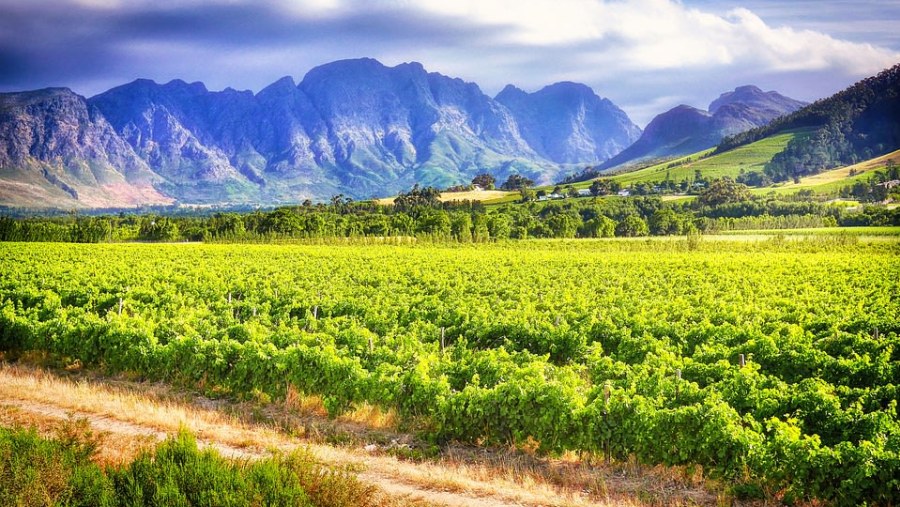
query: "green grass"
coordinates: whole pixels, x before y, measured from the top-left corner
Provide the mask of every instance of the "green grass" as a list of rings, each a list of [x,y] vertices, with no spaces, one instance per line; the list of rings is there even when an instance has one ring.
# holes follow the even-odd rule
[[[772,157],[783,150],[792,139],[809,135],[810,130],[803,129],[781,133],[718,155],[702,158],[705,154],[712,153],[712,149],[703,151],[678,159],[657,164],[635,171],[615,175],[610,178],[626,186],[636,183],[665,181],[667,175],[673,181],[692,180],[696,171],[700,171],[704,178],[713,179],[727,176],[735,179],[742,171],[747,172],[761,171]],[[667,168],[671,163],[687,160],[692,160],[676,167]]]
[[[764,196],[772,194],[776,196],[787,196],[796,194],[801,191],[811,191],[817,194],[833,195],[837,195],[840,190],[846,186],[850,186],[859,181],[868,181],[875,174],[872,172],[868,172],[846,177],[846,178],[818,185],[774,186],[755,188],[750,189],[751,194]]]
[[[668,160],[635,170],[596,179],[608,178],[620,183],[625,187],[638,183],[652,183],[664,181],[668,178],[675,181],[694,180],[695,172],[699,170],[704,178],[713,179],[725,177],[735,178],[742,172],[755,172],[762,171],[765,165],[775,155],[783,150],[791,140],[801,136],[808,136],[811,130],[807,129],[800,129],[782,133],[719,155],[708,156],[715,150],[712,148],[675,159]],[[485,205],[494,205],[518,202],[521,198],[517,193],[499,199],[484,201]],[[576,189],[589,188],[594,180],[590,180],[571,184]],[[556,185],[534,187],[536,191],[543,190],[549,193]],[[693,196],[676,196],[676,200],[690,200]],[[674,167],[669,167],[673,164],[679,164]]]

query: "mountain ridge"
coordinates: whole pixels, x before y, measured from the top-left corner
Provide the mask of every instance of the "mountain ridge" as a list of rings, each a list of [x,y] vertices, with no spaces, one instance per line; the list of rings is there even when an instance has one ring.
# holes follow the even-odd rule
[[[523,110],[514,111],[495,98],[487,96],[477,84],[427,71],[421,63],[411,62],[389,67],[372,58],[335,61],[310,69],[299,83],[287,75],[255,93],[231,88],[211,92],[202,82],[135,80],[86,99],[68,89],[0,94],[4,117],[0,115],[0,205],[32,205],[34,200],[16,203],[16,192],[29,185],[29,192],[45,195],[42,201],[58,207],[94,207],[80,196],[102,191],[101,179],[132,190],[154,191],[158,194],[147,204],[174,201],[185,203],[285,203],[324,199],[340,193],[357,199],[394,193],[416,184],[443,186],[468,182],[477,172],[492,172],[499,178],[518,173],[540,182],[551,182],[567,165],[598,163],[610,157],[638,138],[640,130],[623,111],[585,85],[561,82],[527,96],[538,117],[547,116],[560,132],[522,125]],[[71,126],[72,132],[57,139],[22,135],[37,130],[28,126],[60,123]],[[85,176],[83,167],[95,167],[101,178]],[[52,174],[51,178],[35,176],[38,166]],[[134,199],[119,199],[123,206],[142,204]],[[118,200],[113,194],[102,203],[113,206]],[[54,102],[53,93],[66,97]]]
[[[683,104],[675,107],[654,117],[636,142],[600,165],[600,169],[610,169],[621,165],[662,158],[682,156],[716,146],[726,137],[765,125],[779,117],[797,110],[807,103],[789,98],[773,91],[765,92],[753,85],[745,85],[723,93],[709,104],[707,111]]]

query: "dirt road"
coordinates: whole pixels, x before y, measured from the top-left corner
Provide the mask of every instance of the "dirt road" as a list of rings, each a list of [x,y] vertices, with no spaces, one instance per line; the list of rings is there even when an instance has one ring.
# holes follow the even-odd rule
[[[237,416],[227,414],[221,403],[199,398],[188,401],[178,399],[165,387],[134,382],[79,377],[69,378],[38,368],[0,364],[0,424],[22,424],[39,425],[73,418],[86,419],[94,431],[102,432],[110,459],[123,461],[143,445],[162,440],[183,428],[193,432],[200,446],[213,448],[223,456],[240,459],[256,459],[274,451],[288,452],[302,446],[325,465],[353,469],[361,481],[374,485],[403,504],[486,507],[545,506],[640,505],[649,498],[652,503],[715,504],[716,498],[695,485],[683,484],[666,475],[639,474],[629,477],[620,470],[598,470],[572,463],[554,463],[516,455],[495,459],[482,459],[483,455],[459,453],[455,456],[438,460],[410,461],[397,458],[388,451],[392,444],[359,442],[349,445],[329,445],[309,436],[309,431],[250,422]]]

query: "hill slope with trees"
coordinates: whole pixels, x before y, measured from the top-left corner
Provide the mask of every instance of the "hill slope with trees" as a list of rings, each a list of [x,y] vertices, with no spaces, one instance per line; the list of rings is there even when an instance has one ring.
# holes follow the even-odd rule
[[[863,80],[828,98],[817,101],[793,113],[775,120],[768,125],[726,138],[717,146],[716,153],[722,153],[785,131],[806,128],[814,129],[813,134],[806,139],[793,141],[766,165],[765,174],[775,182],[799,178],[841,165],[847,165],[882,155],[900,148],[900,63],[872,77]]]

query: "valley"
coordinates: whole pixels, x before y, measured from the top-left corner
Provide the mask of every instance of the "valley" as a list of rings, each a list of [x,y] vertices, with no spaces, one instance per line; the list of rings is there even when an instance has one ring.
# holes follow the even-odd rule
[[[899,2],[647,0],[413,0],[195,0],[184,2],[100,0],[0,0],[0,507],[895,507],[900,497],[900,53]]]

